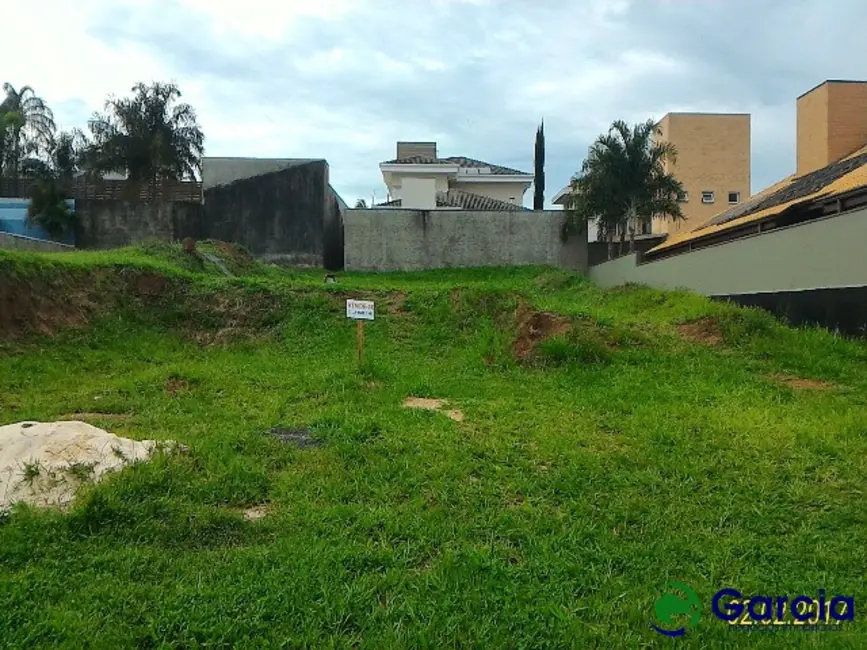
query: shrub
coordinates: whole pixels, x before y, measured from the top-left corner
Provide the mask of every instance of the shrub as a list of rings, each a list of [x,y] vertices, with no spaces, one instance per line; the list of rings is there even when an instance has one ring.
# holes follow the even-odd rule
[[[77,215],[69,204],[65,195],[54,180],[44,179],[36,182],[33,187],[30,205],[28,209],[28,223],[40,227],[53,238],[59,238],[74,229],[77,222]]]

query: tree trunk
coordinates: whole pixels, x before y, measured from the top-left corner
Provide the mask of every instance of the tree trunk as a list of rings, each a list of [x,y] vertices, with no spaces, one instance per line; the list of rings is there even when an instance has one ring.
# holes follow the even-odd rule
[[[621,257],[624,253],[624,247],[626,235],[626,226],[624,223],[620,230],[619,253]]]

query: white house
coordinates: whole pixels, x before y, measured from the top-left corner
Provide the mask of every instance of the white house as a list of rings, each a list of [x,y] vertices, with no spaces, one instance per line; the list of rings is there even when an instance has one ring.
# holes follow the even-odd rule
[[[389,200],[381,205],[416,209],[457,208],[480,210],[522,210],[524,194],[533,182],[533,175],[522,171],[461,156],[441,158],[437,154],[437,146],[435,142],[398,142],[396,158],[379,164],[389,195]]]

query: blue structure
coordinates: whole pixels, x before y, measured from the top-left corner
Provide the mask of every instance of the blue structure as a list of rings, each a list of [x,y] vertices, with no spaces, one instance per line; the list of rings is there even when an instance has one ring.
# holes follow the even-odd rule
[[[27,223],[27,213],[30,203],[30,199],[12,198],[0,198],[0,232],[4,232],[39,239],[57,241],[71,245],[75,243],[74,233],[70,232],[58,240],[51,237],[42,229]],[[75,204],[74,199],[68,199],[67,202],[74,211]]]

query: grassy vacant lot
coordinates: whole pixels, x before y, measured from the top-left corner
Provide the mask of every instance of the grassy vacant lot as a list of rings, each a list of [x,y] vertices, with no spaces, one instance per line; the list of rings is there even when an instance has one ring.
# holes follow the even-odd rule
[[[82,419],[126,437],[179,440],[190,449],[160,456],[83,490],[69,512],[42,512],[20,506],[0,518],[0,647],[186,648],[201,647],[419,648],[867,647],[863,609],[867,560],[867,343],[842,340],[822,330],[785,328],[768,316],[684,294],[633,288],[603,292],[582,278],[551,269],[474,270],[390,275],[339,274],[337,284],[323,284],[322,272],[288,272],[227,254],[236,280],[191,263],[174,248],[153,247],[98,254],[0,254],[0,425],[23,420]],[[816,596],[818,589],[856,596],[856,621],[837,632],[742,632],[711,616],[710,598],[724,586],[752,594]],[[686,637],[672,642],[651,630],[655,601],[667,579],[691,585],[703,603],[702,621]],[[371,296],[377,301],[377,320],[367,327],[365,365],[354,364],[355,328],[343,316],[343,298]],[[464,421],[401,406],[407,396],[441,398],[464,413]],[[318,445],[299,448],[265,434],[274,427],[306,429]],[[256,505],[266,517],[248,522],[243,513]]]

